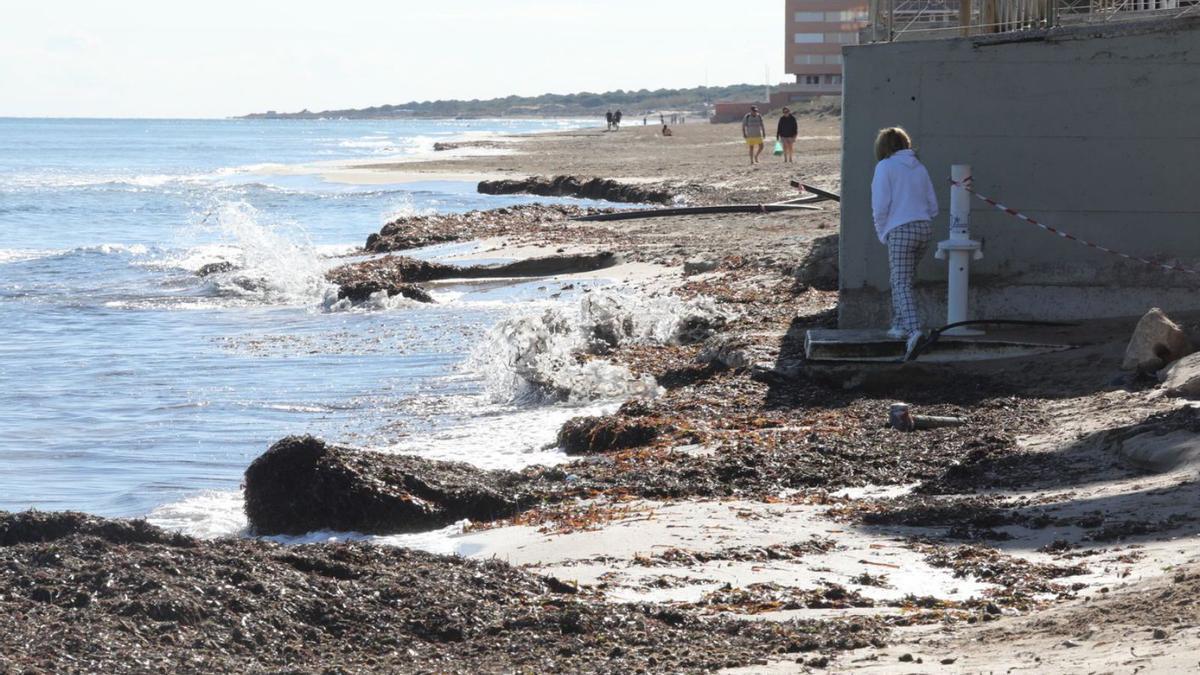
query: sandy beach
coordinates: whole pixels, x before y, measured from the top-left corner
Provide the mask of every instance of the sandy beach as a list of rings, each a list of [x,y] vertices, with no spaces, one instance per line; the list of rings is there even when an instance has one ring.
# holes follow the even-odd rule
[[[1153,473],[1133,466],[1120,453],[1130,437],[1200,428],[1187,400],[1165,396],[1157,382],[1119,369],[1136,317],[1049,330],[1043,335],[1072,349],[996,361],[821,368],[803,361],[803,332],[836,325],[837,203],[825,201],[818,210],[585,222],[586,210],[515,207],[499,212],[404,217],[363,239],[374,259],[347,265],[337,282],[370,293],[415,295],[453,272],[415,265],[403,252],[436,243],[476,242],[454,262],[607,257],[591,269],[556,269],[547,285],[604,277],[639,302],[671,302],[680,319],[667,340],[635,336],[636,307],[589,327],[598,339],[571,358],[581,367],[625,369],[632,378],[653,378],[654,394],[626,402],[616,413],[569,422],[558,438],[576,458],[566,465],[502,472],[428,464],[400,465],[386,455],[291,443],[263,476],[286,464],[297,486],[310,479],[293,459],[315,454],[312,486],[334,475],[351,488],[312,507],[314,520],[341,509],[381,532],[412,530],[412,523],[378,517],[361,504],[433,503],[420,517],[458,524],[451,557],[351,543],[289,547],[257,540],[198,541],[119,521],[11,514],[0,521],[0,631],[0,672],[73,670],[63,653],[86,659],[79,671],[136,657],[151,672],[192,657],[195,669],[273,670],[301,660],[313,671],[502,672],[1181,672],[1199,667],[1200,611],[1191,601],[1200,583],[1195,465]],[[573,176],[667,190],[680,205],[760,204],[799,197],[789,179],[840,192],[840,119],[834,116],[802,116],[795,165],[770,156],[749,167],[738,126],[688,122],[664,138],[655,124],[510,137],[475,155],[468,146],[416,161],[346,163],[305,168],[333,181],[364,184]],[[889,404],[903,399],[925,414],[962,417],[964,426],[905,433],[883,427]],[[102,569],[132,562],[145,571],[116,575],[117,595],[106,594]],[[111,646],[79,650],[89,626]],[[1194,336],[1200,317],[1178,316]],[[72,578],[90,578],[88,590],[74,590]],[[45,634],[68,616],[74,628]],[[247,500],[261,493],[248,473]]]
[[[796,215],[694,216],[580,226],[567,237],[575,247],[604,246],[663,268],[643,292],[703,293],[737,306],[742,317],[732,327],[741,368],[692,375],[660,405],[684,420],[676,426],[710,426],[701,443],[657,442],[658,450],[690,468],[696,455],[718,456],[735,443],[786,443],[788,437],[816,435],[812,417],[833,414],[837,436],[878,423],[890,400],[919,400],[971,419],[972,430],[960,437],[944,470],[927,464],[906,477],[836,476],[816,470],[819,500],[806,487],[753,501],[709,501],[620,503],[630,514],[582,527],[514,525],[462,536],[466,548],[603,589],[614,600],[711,604],[722,588],[753,589],[720,609],[768,619],[845,617],[854,615],[907,616],[893,638],[900,644],[833,657],[831,671],[911,672],[910,653],[923,672],[970,672],[1017,668],[1063,673],[1126,667],[1165,671],[1183,665],[1199,637],[1169,606],[1112,616],[1114,609],[1153,589],[1174,597],[1197,568],[1194,467],[1149,477],[1119,460],[1113,434],[1184,404],[1144,382],[1129,383],[1118,367],[1133,321],[1096,322],[1065,337],[1077,350],[968,367],[980,391],[968,393],[946,386],[956,370],[881,376],[879,385],[821,401],[774,391],[811,384],[804,375],[783,386],[750,384],[796,356],[795,334],[802,328],[831,325],[837,294],[798,281],[814,241],[837,231],[837,206],[826,204],[821,212]],[[698,124],[675,127],[675,137],[662,138],[655,127],[540,135],[520,140],[509,155],[368,167],[382,173],[464,170],[530,176],[568,174],[665,185],[691,204],[756,203],[794,197],[789,178],[839,191],[839,119],[803,117],[794,166],[769,157],[760,166],[745,166],[737,125]],[[831,583],[853,589],[872,601],[874,608],[795,608],[794,596]],[[822,539],[835,542],[830,552],[791,559],[754,558],[741,563],[731,551]],[[663,347],[657,355],[628,355],[663,381],[676,373],[671,366],[701,359],[700,350]],[[878,449],[904,457],[894,433],[868,436]],[[718,262],[714,272],[682,276],[682,263],[690,259]],[[966,560],[1014,565],[1021,571],[1000,578]],[[1022,408],[1021,415],[982,422],[980,408]],[[855,439],[841,455],[852,465],[868,439]],[[998,432],[1004,448],[970,451]],[[687,554],[649,566],[643,561],[676,550]],[[796,658],[773,662],[777,672],[795,672]],[[973,479],[946,486],[946,473],[969,473]],[[769,419],[730,421],[730,413],[761,415]],[[997,646],[1012,641],[1022,644],[1016,652]],[[1010,510],[1024,513],[1015,519],[996,515]],[[736,392],[739,402],[716,402]],[[1055,524],[1030,524],[1026,516]]]

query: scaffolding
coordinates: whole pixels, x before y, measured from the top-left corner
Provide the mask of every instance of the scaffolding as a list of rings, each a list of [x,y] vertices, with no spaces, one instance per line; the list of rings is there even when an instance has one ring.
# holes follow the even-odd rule
[[[944,38],[1045,29],[1063,26],[1130,20],[1172,18],[1200,14],[1200,0],[870,0],[870,22],[861,37],[861,42],[884,42],[904,40]]]

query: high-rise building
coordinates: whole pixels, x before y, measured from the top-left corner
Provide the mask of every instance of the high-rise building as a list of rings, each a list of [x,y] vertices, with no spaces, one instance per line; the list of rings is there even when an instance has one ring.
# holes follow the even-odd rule
[[[868,24],[868,2],[864,0],[786,0],[786,72],[796,76],[796,85],[787,89],[797,94],[840,94],[842,81],[842,46],[858,43],[860,30]]]

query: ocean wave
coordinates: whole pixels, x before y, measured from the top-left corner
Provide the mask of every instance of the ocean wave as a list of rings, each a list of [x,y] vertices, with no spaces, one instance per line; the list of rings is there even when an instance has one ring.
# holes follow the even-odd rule
[[[19,249],[0,249],[0,264],[20,262],[35,260],[58,255],[61,255],[65,251],[51,250]]]
[[[674,344],[693,341],[688,333],[695,324],[725,319],[723,314],[710,299],[684,301],[672,296],[645,298],[613,291],[597,291],[586,295],[574,310],[554,306],[539,313],[519,315],[502,321],[472,353],[467,367],[486,376],[488,390],[495,400],[523,402],[562,400],[573,402],[616,400],[633,397],[655,398],[663,391],[650,375],[636,376],[625,366],[600,358],[579,358],[583,355],[603,353],[622,344]]]
[[[212,180],[217,175],[209,173],[182,173],[178,174],[158,173],[145,174],[79,173],[38,171],[31,173],[11,175],[0,177],[0,189],[22,191],[77,189],[115,189],[133,191],[153,190],[173,184],[188,185],[200,184]]]
[[[104,243],[92,245],[82,246],[69,249],[0,249],[0,264],[57,258],[67,258],[92,255],[137,257],[148,255],[159,250],[142,244]]]
[[[326,302],[331,291],[336,291],[336,287],[325,279],[325,273],[332,263],[308,239],[303,230],[267,220],[262,213],[247,202],[221,202],[209,212],[205,219],[194,228],[200,233],[215,234],[221,241],[189,250],[183,254],[157,260],[155,264],[173,266],[195,272],[209,263],[229,262],[231,269],[204,277],[204,286],[209,294],[242,302],[270,304],[317,304]]]

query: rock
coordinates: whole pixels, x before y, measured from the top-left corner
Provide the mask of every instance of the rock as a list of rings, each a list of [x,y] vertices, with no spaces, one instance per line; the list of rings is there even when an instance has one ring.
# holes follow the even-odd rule
[[[720,263],[719,261],[700,257],[695,257],[684,262],[683,267],[684,274],[688,276],[710,272],[716,270]]]
[[[1158,640],[1162,640],[1166,639],[1169,635],[1167,631],[1161,628],[1155,628],[1152,633],[1153,639]]]
[[[1167,395],[1190,398],[1200,398],[1200,352],[1181,358],[1159,374]]]
[[[517,179],[482,181],[477,186],[478,192],[485,194],[530,194],[546,196],[567,196],[627,203],[652,203],[671,204],[674,199],[674,193],[660,186],[629,184],[602,178],[583,178],[572,176],[561,175],[553,177],[532,177]]]
[[[1128,463],[1140,469],[1157,473],[1165,473],[1200,460],[1200,434],[1183,429],[1163,434],[1148,432],[1136,435],[1121,442],[1118,451],[1119,456]]]
[[[1182,329],[1169,318],[1158,308],[1152,308],[1139,320],[1126,350],[1122,368],[1126,370],[1156,371],[1186,356],[1192,352],[1191,344]]]
[[[250,465],[245,474],[245,512],[254,531],[261,535],[300,534],[316,530],[354,531],[377,534],[411,532],[435,529],[463,519],[488,521],[508,516],[528,506],[533,500],[517,486],[518,476],[509,472],[482,470],[464,463],[436,461],[413,456],[360,451],[331,445],[311,436],[290,436],[279,441]]]
[[[660,432],[660,426],[641,418],[630,418],[613,415],[594,417],[578,417],[570,420],[561,427],[557,439],[559,444],[568,455],[590,454],[636,447],[648,444],[657,438]]]
[[[839,240],[838,235],[829,235],[813,240],[811,250],[800,263],[794,268],[793,275],[798,286],[805,286],[821,290],[838,290],[838,280]]]
[[[235,267],[233,263],[228,261],[220,261],[212,263],[206,264],[197,270],[196,275],[201,277],[205,277],[216,274],[232,271]]]

